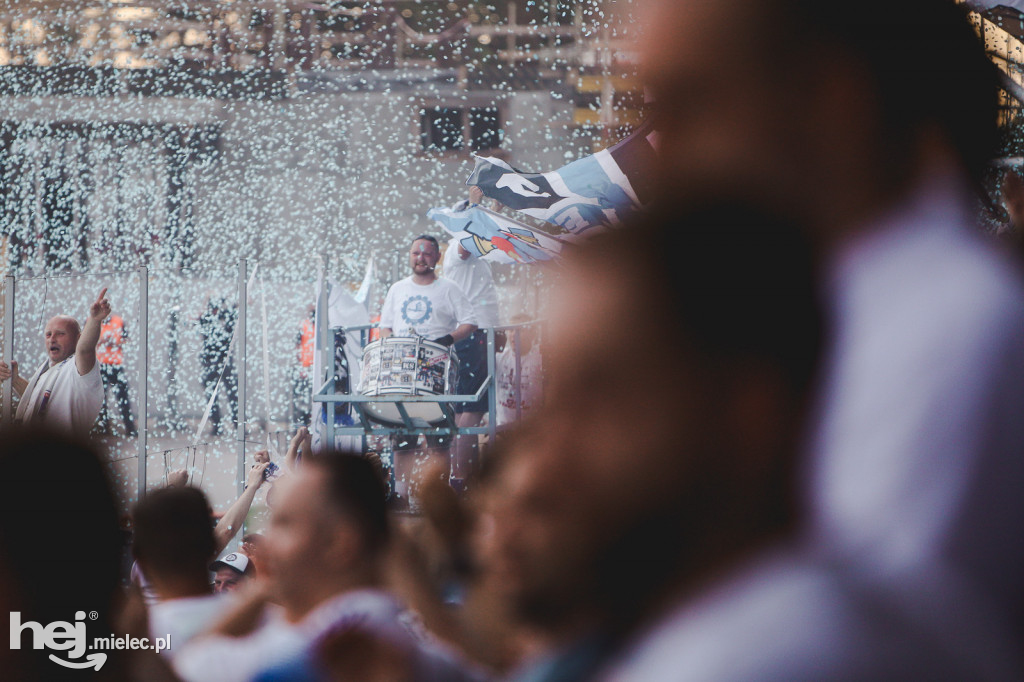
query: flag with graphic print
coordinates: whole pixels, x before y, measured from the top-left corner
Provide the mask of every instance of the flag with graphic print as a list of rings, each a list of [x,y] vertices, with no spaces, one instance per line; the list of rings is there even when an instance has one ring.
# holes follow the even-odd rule
[[[511,219],[478,206],[470,206],[464,202],[452,208],[435,208],[428,211],[427,216],[441,224],[472,256],[499,263],[512,264],[516,263],[523,264],[550,261],[559,258],[564,244],[556,238]]]
[[[642,210],[652,201],[653,192],[652,170],[655,166],[655,133],[652,123],[646,121],[631,134],[612,147],[577,160],[555,171],[544,173],[533,173],[517,170],[502,160],[490,157],[476,157],[476,165],[466,184],[479,186],[484,194],[510,208],[561,227],[574,234],[616,226]]]

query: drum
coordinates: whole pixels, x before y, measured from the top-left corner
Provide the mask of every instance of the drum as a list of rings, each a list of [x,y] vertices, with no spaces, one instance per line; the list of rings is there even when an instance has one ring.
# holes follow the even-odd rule
[[[364,348],[362,362],[362,377],[359,393],[369,396],[402,395],[418,396],[451,394],[457,388],[458,360],[451,348],[417,337],[389,337],[370,343]],[[363,404],[368,416],[376,421],[396,425],[404,425],[395,402]],[[437,403],[406,403],[404,407],[410,418],[423,420],[432,425],[444,420],[443,411]]]

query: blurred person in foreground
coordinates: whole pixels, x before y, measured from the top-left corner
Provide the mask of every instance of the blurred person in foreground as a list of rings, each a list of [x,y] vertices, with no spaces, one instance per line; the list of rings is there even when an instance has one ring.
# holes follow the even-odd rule
[[[10,645],[0,648],[0,676],[11,682],[46,680],[142,680],[173,679],[151,651],[118,650],[113,647],[90,650],[95,638],[127,635],[145,637],[145,631],[124,632],[117,624],[124,601],[119,589],[121,537],[118,521],[118,504],[103,464],[91,448],[51,433],[34,430],[6,429],[0,442],[0,468],[12,483],[0,498],[0,610],[11,622]],[[52,626],[58,646],[43,646],[45,637],[36,630]]]
[[[270,465],[269,454],[265,451],[260,451],[254,454],[254,462],[248,474],[244,491],[218,519],[214,518],[212,510],[208,519],[213,528],[214,548],[210,555],[216,555],[224,550],[241,528],[251,508],[257,491],[266,481],[265,471]],[[129,576],[131,583],[139,588],[146,604],[152,606],[160,600],[157,592],[136,560],[132,565]],[[189,477],[186,469],[180,469],[168,474],[166,489],[187,487]]]
[[[330,679],[334,669],[376,665],[376,653],[385,654],[397,666],[403,680],[463,680],[455,659],[420,633],[411,616],[382,586],[382,563],[390,532],[385,503],[385,486],[377,470],[362,457],[333,454],[306,460],[297,471],[280,482],[278,496],[262,546],[262,574],[241,605],[207,635],[192,641],[175,660],[175,669],[184,680],[197,681]],[[353,640],[373,642],[373,646],[350,648]],[[352,655],[337,657],[338,652],[350,651]]]
[[[494,455],[489,455],[466,495],[458,495],[439,474],[442,464],[435,464],[435,471],[425,471],[422,491],[422,517],[401,519],[394,529],[392,547],[387,561],[388,585],[419,617],[433,635],[449,643],[473,661],[499,674],[507,672],[522,659],[525,651],[533,649],[535,639],[510,610],[504,588],[506,580],[500,571],[492,570],[495,553],[493,514],[497,497],[492,481],[498,473],[493,465]]]
[[[103,385],[97,360],[97,345],[103,320],[110,314],[111,307],[104,287],[90,307],[84,328],[71,316],[61,314],[50,319],[44,329],[44,345],[47,356],[27,381],[20,376],[17,362],[0,362],[0,381],[11,380],[14,393],[20,397],[15,420],[24,424],[42,424],[66,431],[77,437],[85,437],[92,428],[104,401]]]
[[[663,611],[717,585],[776,569],[786,575],[805,572],[829,580],[828,570],[808,565],[787,545],[800,519],[795,503],[795,454],[806,395],[815,367],[819,334],[808,248],[796,228],[742,205],[722,201],[682,216],[623,229],[597,240],[569,262],[549,312],[545,364],[549,372],[545,409],[524,432],[512,435],[488,487],[495,505],[488,511],[493,528],[491,572],[523,622],[545,634],[551,651],[526,663],[513,680],[592,680],[618,643],[642,623],[658,620]],[[646,331],[642,344],[620,331],[642,319]],[[813,609],[817,604],[797,602],[787,609]],[[797,597],[813,596],[798,583]]]
[[[133,512],[134,532],[133,552],[140,568],[157,595],[157,601],[149,607],[149,629],[151,637],[171,636],[171,647],[162,653],[172,658],[194,636],[212,626],[231,603],[215,593],[210,583],[208,566],[215,555],[216,543],[211,522],[212,514],[208,500],[200,490],[186,486],[175,486],[151,492],[137,504]]]
[[[739,204],[717,201],[677,217],[653,217],[650,225],[624,229],[594,244],[570,264],[550,311],[548,402],[536,430],[515,440],[499,480],[507,488],[493,516],[505,587],[521,616],[549,635],[550,653],[526,665],[514,680],[655,680],[966,679],[976,672],[882,591],[799,541],[805,518],[798,496],[799,453],[803,420],[817,365],[820,331],[809,247],[793,224]],[[639,317],[648,331],[641,348],[618,330]]]
[[[641,56],[646,80],[656,100],[664,192],[678,201],[735,186],[805,221],[816,248],[830,341],[806,449],[809,455],[804,494],[811,508],[811,540],[819,550],[892,594],[890,599],[988,676],[1020,675],[1020,642],[1024,636],[1024,495],[1024,294],[1019,269],[977,232],[972,191],[995,147],[999,80],[962,8],[947,0],[907,0],[880,8],[870,4],[803,0],[647,0]]]

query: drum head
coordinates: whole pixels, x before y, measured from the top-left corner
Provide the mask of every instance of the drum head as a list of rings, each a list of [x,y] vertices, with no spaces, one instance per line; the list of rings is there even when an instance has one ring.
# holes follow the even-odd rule
[[[365,403],[364,408],[369,419],[389,425],[402,426],[403,422],[396,403]],[[412,420],[421,419],[432,426],[444,421],[443,411],[438,403],[403,403],[407,413]]]

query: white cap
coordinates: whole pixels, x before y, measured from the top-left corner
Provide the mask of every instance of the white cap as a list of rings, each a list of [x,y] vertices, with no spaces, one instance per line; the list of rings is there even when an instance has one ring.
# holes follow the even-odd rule
[[[245,554],[233,552],[222,556],[210,565],[210,570],[215,571],[224,566],[230,567],[242,574],[246,573],[250,566],[250,559]]]

